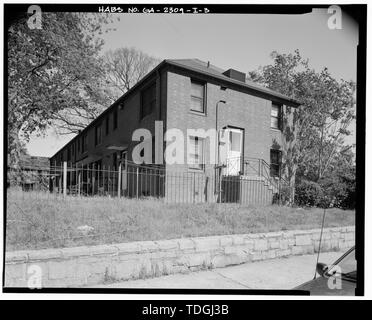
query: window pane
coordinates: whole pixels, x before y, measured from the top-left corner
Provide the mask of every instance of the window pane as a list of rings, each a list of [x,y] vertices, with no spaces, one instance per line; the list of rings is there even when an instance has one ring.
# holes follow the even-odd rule
[[[231,151],[241,152],[241,133],[232,131],[230,131],[230,141]]]
[[[279,115],[279,106],[273,104],[271,110],[271,116],[276,117],[280,116]]]
[[[204,112],[204,84],[197,83],[193,82],[191,82],[191,104],[190,109],[194,111],[200,112]]]
[[[197,141],[195,139],[191,138],[190,141],[190,152],[194,152],[196,153],[198,149],[197,145],[198,147],[198,145]]]
[[[156,85],[155,83],[143,91],[142,92],[142,108],[141,106],[142,112],[141,116],[142,118],[145,116],[151,113],[155,107],[156,103]]]
[[[279,164],[280,162],[280,150],[271,150],[270,153],[270,160],[272,164]]]
[[[113,128],[116,129],[117,127],[117,109],[115,109],[113,115]]]
[[[106,136],[109,132],[109,118],[107,115],[106,120]]]
[[[102,135],[101,129],[101,125],[98,125],[96,128],[96,145],[101,143],[101,133]]]
[[[202,99],[192,97],[191,100],[191,110],[202,112],[204,111],[203,108],[203,100],[200,100]]]
[[[143,101],[146,103],[150,103],[151,101],[151,100],[155,99],[155,88],[156,88],[155,84],[153,84],[143,92]]]
[[[279,129],[280,127],[280,113],[281,107],[279,105],[273,104],[272,103],[271,114],[271,127],[274,128]]]
[[[190,164],[198,164],[199,162],[199,156],[196,154],[191,154],[191,152],[189,156],[190,160]]]
[[[279,119],[274,117],[271,117],[271,127],[274,128],[279,128]]]
[[[278,177],[279,175],[279,165],[277,165],[271,164],[270,167],[270,172],[271,176],[275,176]]]
[[[204,85],[192,82],[191,85],[191,95],[195,97],[199,97],[199,98],[203,99],[204,93]]]
[[[271,176],[279,176],[280,164],[281,160],[280,162],[281,153],[280,150],[270,150],[270,168]]]

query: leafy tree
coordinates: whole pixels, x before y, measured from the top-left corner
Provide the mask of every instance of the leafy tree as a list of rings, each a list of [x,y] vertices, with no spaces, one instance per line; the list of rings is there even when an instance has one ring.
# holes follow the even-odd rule
[[[338,81],[332,77],[325,67],[320,73],[310,68],[308,60],[302,58],[298,50],[293,53],[285,54],[274,52],[270,55],[274,62],[249,73],[250,79],[301,102],[301,106],[297,109],[289,108],[283,108],[283,158],[282,175],[289,185],[291,190],[290,199],[293,204],[296,178],[298,169],[307,176],[310,171],[313,175],[310,180],[318,181],[325,176],[338,153],[345,148],[344,137],[350,134],[348,127],[355,117],[355,101],[354,97],[355,89],[355,82],[342,80]]]
[[[330,205],[337,207],[348,209],[352,209],[355,208],[355,203],[356,171],[353,153],[349,150],[337,154],[326,173],[318,182],[328,197]]]
[[[27,24],[28,17],[24,15],[12,23],[8,29],[8,140],[8,155],[12,149],[18,148],[20,139],[28,140],[31,133],[41,133],[49,126],[53,125],[70,133],[81,129],[107,105],[101,90],[101,85],[104,73],[98,54],[103,44],[103,40],[98,36],[109,29],[104,30],[104,26],[112,20],[110,16],[78,13],[42,13],[42,29],[30,29]]]

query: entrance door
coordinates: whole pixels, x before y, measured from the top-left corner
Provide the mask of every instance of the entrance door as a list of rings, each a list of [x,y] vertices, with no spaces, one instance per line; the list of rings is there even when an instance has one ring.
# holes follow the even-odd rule
[[[226,155],[226,166],[225,175],[239,175],[241,169],[243,150],[243,130],[239,129],[231,128],[227,128],[226,131],[227,136]]]

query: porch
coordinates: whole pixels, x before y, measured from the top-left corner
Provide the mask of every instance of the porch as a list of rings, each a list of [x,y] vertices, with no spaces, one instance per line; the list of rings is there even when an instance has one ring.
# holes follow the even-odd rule
[[[225,163],[218,168],[220,172],[220,194],[219,196],[220,202],[234,202],[242,204],[269,205],[268,204],[273,204],[275,196],[278,196],[280,189],[279,177],[274,174],[273,169],[264,159],[245,157],[237,157],[233,158],[228,158]]]

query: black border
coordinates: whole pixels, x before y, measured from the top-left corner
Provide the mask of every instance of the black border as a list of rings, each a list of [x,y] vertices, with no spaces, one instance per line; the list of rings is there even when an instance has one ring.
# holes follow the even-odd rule
[[[365,250],[364,243],[365,221],[364,211],[365,197],[365,133],[366,99],[366,42],[367,4],[354,4],[352,5],[340,5],[344,13],[349,14],[359,25],[359,42],[357,50],[357,109],[356,148],[356,172],[357,176],[356,191],[356,257],[358,264],[356,295],[364,295],[364,254]],[[40,4],[43,12],[98,12],[99,7],[121,6],[124,10],[135,5],[141,12],[144,7],[162,10],[165,7],[169,7],[191,9],[195,7],[202,8],[206,7],[210,10],[208,14],[303,14],[311,12],[313,8],[328,8],[328,5],[275,5],[249,5],[201,4],[117,4]],[[289,290],[231,290],[209,289],[98,289],[76,288],[48,288],[36,289],[4,287],[5,271],[6,223],[4,223],[3,233],[4,248],[3,253],[3,271],[2,276],[4,293],[89,293],[93,294],[102,293],[153,294],[189,294],[266,295],[307,295],[309,292]],[[13,21],[19,17],[25,15],[30,4],[4,4],[4,70],[8,70],[7,57],[8,48],[6,31]],[[4,111],[3,115],[4,123],[3,177],[7,176],[7,157],[8,97],[4,94]],[[3,214],[4,222],[6,221],[6,205],[7,201],[6,188],[6,179],[3,179],[4,197]],[[8,92],[6,71],[4,73],[4,92]]]
[[[262,318],[269,318],[271,315],[274,319],[280,316],[291,319],[297,319],[304,314],[308,317],[318,318],[320,312],[323,317],[334,319],[355,317],[355,310],[368,312],[367,305],[367,301],[323,301],[319,300],[307,301],[300,300],[296,302],[294,306],[299,308],[299,312],[293,308],[293,301],[289,300],[273,300],[269,301],[255,300],[234,300],[222,301],[209,299],[201,301],[195,300],[170,300],[166,301],[146,300],[141,301],[131,300],[109,301],[105,299],[103,306],[96,303],[96,301],[84,301],[68,300],[58,301],[58,306],[56,301],[47,301],[55,305],[59,316],[69,318],[73,312],[74,316],[82,316],[82,318],[100,317],[107,318],[120,316],[124,319],[171,319],[165,315],[144,315],[142,310],[150,305],[154,307],[162,307],[166,306],[174,308],[177,307],[177,311],[172,319],[249,319],[251,315],[259,314]],[[19,301],[0,301],[1,307],[6,306],[12,311],[17,309],[17,315],[30,316],[30,310],[42,310],[45,306],[45,302],[36,300],[34,301],[22,301],[23,306],[19,308]],[[189,305],[208,306],[206,307],[228,305],[228,314],[215,314],[211,316],[207,314],[187,314],[185,305]],[[39,311],[41,319],[50,317],[48,313]],[[179,309],[184,309],[181,313]]]

